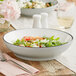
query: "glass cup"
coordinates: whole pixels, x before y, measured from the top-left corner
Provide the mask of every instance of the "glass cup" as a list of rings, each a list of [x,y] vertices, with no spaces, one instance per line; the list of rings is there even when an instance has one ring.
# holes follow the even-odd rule
[[[70,28],[73,24],[75,17],[75,12],[74,3],[72,3],[72,6],[67,9],[66,10],[67,6],[66,8],[64,5],[65,9],[64,8],[62,9],[59,4],[59,7],[58,5],[57,16],[58,24],[59,24],[61,28],[65,28],[66,29]]]

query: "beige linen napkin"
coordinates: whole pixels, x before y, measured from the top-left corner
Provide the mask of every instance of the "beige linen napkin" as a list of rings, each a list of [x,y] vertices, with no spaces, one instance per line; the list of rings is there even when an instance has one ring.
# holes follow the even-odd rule
[[[6,76],[33,76],[29,73],[24,71],[18,67],[15,65],[17,64],[15,64],[10,61],[4,62],[0,61],[0,72],[4,74]],[[6,54],[4,54],[4,55],[8,61],[10,59],[21,65],[27,69],[32,72],[33,75],[37,73],[38,71],[39,73],[39,70],[27,64],[20,61],[14,59]]]

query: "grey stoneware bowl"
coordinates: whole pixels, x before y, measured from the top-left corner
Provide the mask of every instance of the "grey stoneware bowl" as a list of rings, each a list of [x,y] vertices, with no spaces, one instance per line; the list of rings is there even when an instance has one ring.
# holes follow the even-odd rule
[[[44,12],[49,13],[55,9],[58,4],[58,1],[56,0],[43,0],[43,2],[48,3],[46,2],[50,2],[54,5],[46,8],[34,8],[36,9],[23,8],[21,9],[21,13],[22,15],[31,16],[35,14],[39,14]]]
[[[6,45],[10,50],[11,51],[18,57],[26,60],[38,61],[42,61],[49,60],[53,59],[60,55],[68,49],[71,44],[73,40],[73,36],[70,34],[66,32],[58,30],[52,29],[22,29],[18,30],[12,31],[4,35],[3,39],[5,44],[6,44]],[[34,36],[34,37],[38,36],[43,37],[43,36],[50,37],[54,35],[56,37],[60,37],[60,41],[62,42],[66,42],[68,43],[59,46],[47,47],[43,48],[33,47],[34,48],[29,47],[25,47],[13,45],[13,41],[14,42],[18,39],[20,39],[24,37],[25,36]]]

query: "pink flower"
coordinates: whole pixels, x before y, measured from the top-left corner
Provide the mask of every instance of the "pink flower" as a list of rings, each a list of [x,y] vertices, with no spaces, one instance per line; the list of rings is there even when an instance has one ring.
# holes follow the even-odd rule
[[[16,1],[17,0],[5,0],[1,3],[3,4],[0,4],[0,14],[3,15],[5,20],[9,21],[14,20],[19,18],[21,11],[20,13],[20,9]]]

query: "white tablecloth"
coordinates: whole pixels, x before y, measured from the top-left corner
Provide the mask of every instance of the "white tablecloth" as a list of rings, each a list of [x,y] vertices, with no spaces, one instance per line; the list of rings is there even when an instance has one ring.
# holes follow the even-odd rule
[[[71,28],[67,30],[61,29],[70,33],[74,36],[74,38],[73,42],[71,46],[64,54],[57,58],[55,59],[57,60],[64,65],[75,72],[76,72],[76,19],[75,21]],[[34,19],[27,17],[23,16],[18,19],[19,20],[14,21],[11,23],[12,25],[15,29],[28,28],[32,28],[33,20]],[[57,12],[52,12],[54,13],[49,14],[49,19],[48,17],[49,24],[49,28],[58,28],[58,26],[59,26],[57,22],[55,13]]]
[[[12,24],[14,28],[18,29],[27,28],[32,28],[33,22],[33,18],[31,17],[21,16],[18,20],[12,21],[11,24]],[[50,13],[48,18],[49,28],[51,27],[52,28],[57,28],[58,26],[56,25],[58,25],[56,17],[56,12],[54,11],[51,13]]]

